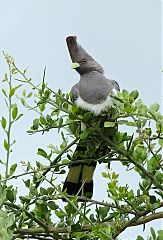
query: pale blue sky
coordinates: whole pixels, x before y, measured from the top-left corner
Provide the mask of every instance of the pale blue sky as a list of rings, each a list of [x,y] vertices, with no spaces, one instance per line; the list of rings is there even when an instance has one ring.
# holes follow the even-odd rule
[[[30,0],[26,1],[20,0],[0,0],[0,51],[4,50],[12,55],[19,66],[29,66],[29,74],[35,83],[40,83],[44,66],[46,65],[47,69],[47,80],[51,88],[55,90],[62,88],[65,92],[70,90],[72,85],[78,81],[79,77],[76,72],[70,68],[70,60],[65,41],[66,36],[71,35],[76,35],[79,41],[86,50],[99,62],[103,65],[106,76],[118,81],[122,89],[125,88],[129,90],[136,89],[140,92],[140,96],[146,104],[157,102],[161,103],[161,1],[157,0],[77,0],[64,1],[46,0]],[[29,160],[34,161],[39,158],[35,155],[38,147],[46,148],[50,143],[57,144],[57,132],[52,132],[40,137],[40,135],[29,136],[25,133],[32,121],[33,117],[32,112],[25,112],[24,120],[22,119],[14,132],[17,136],[17,142],[13,156],[13,161]],[[102,178],[100,171],[103,167],[101,166],[97,168],[95,175],[95,191],[94,198],[101,199],[104,197],[106,183]],[[149,227],[143,232],[141,226],[127,230],[121,237],[123,239],[134,239],[139,233],[143,236],[147,236],[149,232]],[[120,166],[115,166],[116,170],[121,171],[121,182],[124,184],[129,182],[131,187],[137,186],[136,178],[130,173],[126,174]],[[0,77],[2,77],[6,69],[1,57],[0,64]],[[148,224],[157,228],[161,228],[161,222]],[[6,113],[2,105],[0,112]],[[0,129],[0,139],[2,139],[2,133]],[[0,151],[0,158],[4,154]],[[0,99],[3,105],[2,95]]]

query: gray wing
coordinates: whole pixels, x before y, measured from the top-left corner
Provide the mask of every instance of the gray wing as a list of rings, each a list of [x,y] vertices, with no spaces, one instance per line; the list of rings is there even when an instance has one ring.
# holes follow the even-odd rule
[[[108,79],[103,75],[100,73],[96,71],[93,71],[88,74],[84,75],[81,76],[79,83],[78,88],[80,95],[81,98],[85,101],[91,104],[99,104],[105,101],[110,94],[111,94],[113,89],[119,90],[119,87],[116,81]]]
[[[74,85],[71,90],[72,96],[72,100],[74,103],[76,99],[77,100],[79,96],[79,92],[78,87],[79,84],[78,83]]]

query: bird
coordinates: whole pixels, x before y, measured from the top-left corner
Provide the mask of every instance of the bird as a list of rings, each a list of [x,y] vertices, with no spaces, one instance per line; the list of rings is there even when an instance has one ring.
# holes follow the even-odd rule
[[[74,104],[85,111],[91,112],[93,115],[98,117],[109,109],[117,102],[112,96],[117,94],[120,89],[119,84],[114,80],[109,79],[104,76],[104,71],[102,66],[91,56],[90,56],[78,42],[76,36],[68,36],[66,39],[68,49],[72,62],[72,68],[75,69],[80,76],[80,80],[72,87],[71,92]],[[93,179],[94,171],[96,167],[96,162],[86,163],[77,163],[70,166],[68,174],[64,182],[62,191],[66,191],[67,194],[72,195],[76,195],[84,197],[92,198],[93,194]],[[72,158],[76,161],[83,159],[83,153],[86,152],[87,146],[83,144],[81,140],[80,140],[76,148]],[[94,154],[98,154],[99,148]],[[87,159],[92,158],[89,155]],[[94,145],[96,143],[91,143]]]

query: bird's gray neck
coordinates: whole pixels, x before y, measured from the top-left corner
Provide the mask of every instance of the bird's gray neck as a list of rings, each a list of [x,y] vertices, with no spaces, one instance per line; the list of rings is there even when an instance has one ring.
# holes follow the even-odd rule
[[[82,72],[78,73],[82,76],[90,75],[90,74],[94,75],[95,74],[99,74],[99,73],[103,75],[104,75],[104,71],[99,69],[100,70],[90,70],[92,69],[88,70],[87,72],[80,73]]]

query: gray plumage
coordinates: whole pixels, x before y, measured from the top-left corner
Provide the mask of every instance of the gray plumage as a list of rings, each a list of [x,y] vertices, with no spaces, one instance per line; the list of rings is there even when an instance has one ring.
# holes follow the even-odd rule
[[[76,41],[77,37],[71,36],[66,39],[72,62],[76,62],[80,65],[75,69],[80,75],[80,81],[72,87],[72,94],[75,102],[78,106],[78,104],[79,103],[75,101],[80,97],[84,102],[94,105],[95,105],[103,103],[107,100],[108,96],[112,94],[115,94],[116,91],[119,91],[119,86],[117,82],[116,81],[107,79],[104,75],[104,71],[101,65],[94,60]],[[84,108],[88,110],[91,108],[87,109],[87,106],[86,106],[82,108]],[[82,104],[80,104],[80,107],[82,107]]]

